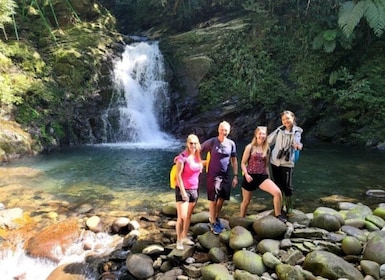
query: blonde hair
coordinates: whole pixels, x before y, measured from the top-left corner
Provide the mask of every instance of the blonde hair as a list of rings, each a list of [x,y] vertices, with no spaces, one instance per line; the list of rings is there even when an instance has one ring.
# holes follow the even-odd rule
[[[268,158],[270,151],[269,145],[267,141],[267,127],[265,126],[259,126],[255,129],[254,134],[251,143],[251,150],[253,146],[257,147],[258,145],[256,136],[259,131],[264,131],[266,134],[266,138],[262,144],[262,155],[265,159],[266,162],[268,162]],[[251,151],[250,152],[251,154]]]
[[[188,146],[190,142],[194,142],[197,143],[196,146],[196,150],[194,155],[201,163],[201,155],[200,157],[201,147],[200,142],[198,137],[194,134],[189,134],[186,140],[186,151],[188,151]]]

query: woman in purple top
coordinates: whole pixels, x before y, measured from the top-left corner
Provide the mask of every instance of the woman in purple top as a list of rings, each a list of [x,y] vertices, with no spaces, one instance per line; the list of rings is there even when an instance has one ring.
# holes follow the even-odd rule
[[[285,218],[281,215],[282,201],[282,194],[279,188],[269,177],[269,158],[270,152],[269,145],[267,141],[267,128],[264,126],[258,126],[255,131],[254,136],[250,144],[246,145],[241,162],[241,168],[243,173],[242,194],[243,199],[240,208],[240,216],[245,217],[247,209],[252,197],[252,192],[259,188],[264,191],[269,193],[273,196],[274,214],[277,218],[284,222],[286,222]]]
[[[183,250],[184,248],[183,244],[192,245],[194,244],[187,236],[191,220],[191,216],[198,199],[198,194],[199,176],[202,170],[203,165],[200,154],[201,148],[198,137],[191,133],[187,138],[186,145],[186,149],[176,157],[176,173],[177,185],[175,189],[175,194],[177,205],[177,220],[176,224],[177,244],[176,248],[179,250]]]

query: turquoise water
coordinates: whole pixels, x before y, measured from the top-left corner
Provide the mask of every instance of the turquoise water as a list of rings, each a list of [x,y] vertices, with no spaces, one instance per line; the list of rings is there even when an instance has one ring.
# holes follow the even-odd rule
[[[20,166],[29,167],[43,171],[42,175],[35,178],[14,178],[14,182],[23,185],[24,194],[27,189],[36,194],[48,193],[52,199],[65,201],[76,207],[90,202],[94,207],[111,211],[116,210],[147,211],[157,209],[161,203],[174,200],[173,192],[169,187],[169,172],[174,156],[183,148],[179,145],[172,145],[168,147],[156,148],[125,145],[107,145],[87,146],[68,149],[64,151],[15,161],[4,167],[9,168]],[[335,195],[339,195],[357,199],[365,204],[374,205],[385,200],[366,196],[366,191],[370,189],[385,189],[384,165],[385,157],[385,152],[361,148],[355,148],[331,145],[318,145],[316,146],[306,146],[294,171],[294,183],[295,207],[304,211],[310,211],[320,204],[320,198]],[[259,190],[255,192],[253,202],[271,207],[271,197]],[[231,202],[235,212],[241,199],[239,186],[233,190]],[[205,175],[202,173],[200,192],[202,200],[206,198],[205,189]],[[13,199],[11,192],[1,202],[7,206],[7,202]],[[240,144],[238,148],[239,160],[241,157],[242,149]],[[20,192],[15,192],[15,196],[19,196]]]

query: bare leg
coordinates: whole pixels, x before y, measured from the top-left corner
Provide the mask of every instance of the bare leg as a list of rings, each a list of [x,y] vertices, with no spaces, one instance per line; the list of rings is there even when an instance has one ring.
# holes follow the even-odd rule
[[[210,223],[215,223],[217,217],[218,219],[219,215],[219,214],[222,208],[224,201],[222,198],[219,198],[215,201],[210,201],[209,209],[210,213]]]
[[[196,202],[192,202],[194,203],[188,203],[187,214],[184,220],[183,221],[183,228],[181,234],[181,240],[182,240],[187,237],[187,236],[191,221],[191,216],[194,208],[196,204]]]
[[[277,185],[271,180],[270,179],[266,179],[259,187],[260,187],[260,189],[271,194],[273,196],[273,200],[274,210],[275,216],[281,215],[282,201],[282,195],[281,191]]]
[[[242,201],[240,207],[240,215],[241,217],[245,217],[249,203],[250,203],[252,196],[252,192],[246,190],[242,188]]]
[[[183,236],[184,232],[185,222],[187,218],[188,212],[189,203],[188,202],[184,202],[181,201],[177,202],[177,220],[175,228],[176,228],[177,241],[180,241],[185,237]]]

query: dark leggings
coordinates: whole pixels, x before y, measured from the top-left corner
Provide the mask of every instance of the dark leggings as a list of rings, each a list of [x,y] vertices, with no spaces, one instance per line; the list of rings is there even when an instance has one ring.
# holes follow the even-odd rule
[[[275,182],[284,194],[287,197],[291,196],[293,192],[292,177],[293,172],[293,168],[291,167],[286,167],[271,165],[272,173],[274,182]]]

